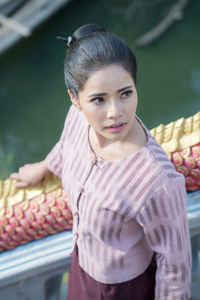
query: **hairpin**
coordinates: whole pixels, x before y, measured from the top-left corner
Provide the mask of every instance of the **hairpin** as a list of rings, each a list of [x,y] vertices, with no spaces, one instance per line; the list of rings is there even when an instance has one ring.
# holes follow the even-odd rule
[[[73,40],[71,36],[68,37],[68,38],[57,36],[56,38],[60,40],[62,40],[67,43],[68,47],[69,46],[73,43]]]

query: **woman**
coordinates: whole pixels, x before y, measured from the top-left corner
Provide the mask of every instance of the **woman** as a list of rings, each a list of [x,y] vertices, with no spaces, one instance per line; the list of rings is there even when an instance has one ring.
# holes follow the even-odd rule
[[[50,171],[61,177],[64,189],[69,197],[73,215],[73,251],[68,293],[68,300],[109,299],[162,300],[185,300],[190,298],[190,276],[191,254],[189,233],[185,205],[185,186],[183,176],[176,171],[162,149],[136,115],[137,102],[136,79],[136,58],[125,42],[98,25],[89,24],[81,27],[67,40],[69,48],[66,55],[64,71],[66,84],[72,102],[60,140],[43,161],[20,168],[18,173],[12,174],[10,178],[17,179],[17,187],[23,187],[37,183]]]

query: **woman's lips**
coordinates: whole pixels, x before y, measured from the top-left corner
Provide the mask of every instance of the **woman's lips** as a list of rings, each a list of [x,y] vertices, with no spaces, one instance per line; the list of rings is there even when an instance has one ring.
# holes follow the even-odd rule
[[[119,132],[123,130],[126,124],[127,123],[121,123],[117,124],[114,124],[107,127],[105,128],[111,132]]]

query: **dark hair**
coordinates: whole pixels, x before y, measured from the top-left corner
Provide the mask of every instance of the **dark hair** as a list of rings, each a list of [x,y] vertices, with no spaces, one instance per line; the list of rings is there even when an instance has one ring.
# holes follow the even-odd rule
[[[103,67],[112,64],[118,64],[124,67],[124,69],[128,71],[132,77],[135,84],[136,82],[137,65],[135,56],[132,51],[124,41],[118,37],[106,31],[102,26],[94,24],[88,24],[82,26],[75,31],[70,39],[69,45],[69,49],[67,51],[65,60],[64,64],[64,68],[65,82],[68,88],[71,92],[73,96],[77,97],[79,92],[83,89],[85,84],[90,76],[91,72],[98,70]]]

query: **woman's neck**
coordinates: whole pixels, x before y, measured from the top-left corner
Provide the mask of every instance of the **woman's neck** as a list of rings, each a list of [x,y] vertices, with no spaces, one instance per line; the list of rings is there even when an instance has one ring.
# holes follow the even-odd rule
[[[145,146],[148,140],[147,136],[143,128],[137,119],[135,118],[133,126],[132,132],[129,137],[125,140],[114,141],[108,140],[105,141],[98,137],[94,130],[90,126],[89,135],[89,139],[90,145],[95,154],[102,159],[110,161],[115,161],[119,160],[124,159],[140,150],[141,148]]]

